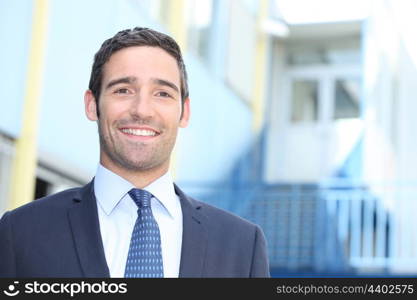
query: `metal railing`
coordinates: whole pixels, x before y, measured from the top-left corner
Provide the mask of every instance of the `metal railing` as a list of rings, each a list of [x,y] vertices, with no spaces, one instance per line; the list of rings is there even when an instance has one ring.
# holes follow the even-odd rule
[[[417,210],[417,183],[366,183],[339,182],[316,185],[290,184],[268,185],[257,183],[244,184],[236,186],[224,184],[220,185],[188,184],[183,188],[188,192],[205,201],[233,212],[258,224],[263,228],[267,239],[271,267],[290,272],[301,272],[374,273],[410,273],[417,274],[417,219],[414,215]]]

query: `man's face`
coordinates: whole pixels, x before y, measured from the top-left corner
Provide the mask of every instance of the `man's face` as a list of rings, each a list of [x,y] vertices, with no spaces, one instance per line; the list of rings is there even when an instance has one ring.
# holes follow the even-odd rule
[[[181,112],[180,75],[176,60],[164,50],[156,47],[135,46],[122,49],[114,53],[104,66],[99,105],[100,117],[98,121],[101,151],[101,163],[107,167],[115,167],[131,171],[142,171],[160,168],[168,171],[170,155],[175,144],[178,127],[187,127],[189,115],[189,99],[185,100],[183,116],[180,120]],[[91,91],[87,91],[85,96],[86,112],[89,120],[97,120],[97,106]]]

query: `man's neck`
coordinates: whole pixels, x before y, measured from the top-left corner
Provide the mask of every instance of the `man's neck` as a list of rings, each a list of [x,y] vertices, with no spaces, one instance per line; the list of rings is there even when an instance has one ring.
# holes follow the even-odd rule
[[[143,188],[147,186],[168,172],[168,166],[160,166],[160,167],[147,170],[139,171],[134,171],[123,168],[111,163],[101,160],[100,159],[100,164],[109,170],[123,178],[133,184],[137,188]]]

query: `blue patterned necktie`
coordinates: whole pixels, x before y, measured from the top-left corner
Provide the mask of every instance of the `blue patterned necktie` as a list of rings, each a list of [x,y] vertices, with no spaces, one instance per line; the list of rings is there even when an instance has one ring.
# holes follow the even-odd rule
[[[125,278],[157,278],[163,277],[163,268],[161,246],[159,227],[153,216],[151,208],[151,202],[152,194],[144,190],[133,188],[128,193],[138,207],[138,216],[132,234],[125,270]]]

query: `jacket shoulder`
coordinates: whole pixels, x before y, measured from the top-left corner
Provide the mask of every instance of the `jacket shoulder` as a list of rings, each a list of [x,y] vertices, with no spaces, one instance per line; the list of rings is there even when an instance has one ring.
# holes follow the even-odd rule
[[[75,187],[77,188],[72,188],[53,194],[40,198],[23,205],[12,210],[8,213],[10,217],[17,216],[26,216],[27,214],[31,214],[42,211],[47,212],[47,211],[61,209],[69,207],[73,200],[80,197],[80,193],[83,187]]]
[[[232,226],[233,229],[240,228],[241,230],[256,229],[261,229],[258,225],[248,220],[233,213],[198,200],[191,198],[196,204],[200,206],[200,212],[206,216],[211,222],[217,222],[221,226]]]

